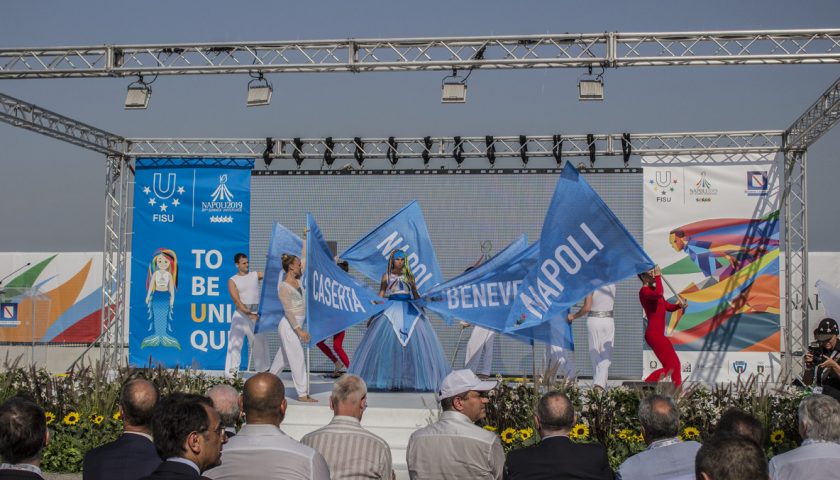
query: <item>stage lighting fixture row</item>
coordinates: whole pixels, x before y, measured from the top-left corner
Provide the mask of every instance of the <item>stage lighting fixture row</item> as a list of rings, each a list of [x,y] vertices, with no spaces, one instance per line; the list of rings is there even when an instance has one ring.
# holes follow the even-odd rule
[[[128,86],[127,93],[124,105],[124,109],[146,109],[148,106],[152,91],[151,87],[140,78],[138,81],[134,82]]]
[[[248,107],[269,105],[273,91],[273,88],[270,82],[264,78],[263,74],[261,72],[258,76],[253,78],[248,84],[247,105]]]

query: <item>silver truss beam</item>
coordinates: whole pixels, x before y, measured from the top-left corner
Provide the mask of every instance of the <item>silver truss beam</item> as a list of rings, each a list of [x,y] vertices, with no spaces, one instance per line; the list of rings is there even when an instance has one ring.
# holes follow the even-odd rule
[[[327,156],[335,161],[379,159],[421,158],[427,152],[428,158],[453,159],[457,150],[461,158],[486,158],[492,150],[496,158],[520,158],[524,147],[526,158],[547,157],[577,157],[590,155],[590,142],[586,134],[569,135],[517,136],[421,137],[377,138],[272,138],[275,143],[269,154],[272,159],[290,160],[323,159]],[[782,151],[782,131],[745,131],[741,132],[710,132],[631,134],[630,143],[634,155],[662,155],[695,154],[699,157],[715,154],[771,153]],[[262,156],[266,148],[266,139],[224,139],[130,138],[126,141],[128,156],[234,157],[252,158]],[[594,155],[599,156],[622,155],[622,134],[593,134],[591,145],[595,146]]]
[[[639,33],[550,34],[540,35],[418,38],[362,39],[229,43],[212,43],[14,48],[0,49],[0,78],[118,77],[163,74],[168,75],[303,72],[363,72],[474,69],[554,68],[711,65],[840,64],[840,29],[813,29],[809,30],[774,30]]]
[[[840,77],[785,131],[785,139],[786,149],[799,150],[805,150],[825,133],[831,129],[840,119]]]
[[[807,348],[809,327],[808,310],[808,247],[807,224],[807,186],[806,153],[802,151],[788,151],[785,155],[785,192],[784,203],[785,284],[785,351],[784,366],[791,379],[801,372],[802,365],[798,362],[794,363],[794,356],[798,359]]]
[[[0,93],[0,121],[26,129],[107,155],[122,155],[124,139],[116,135],[53,112],[16,98]]]

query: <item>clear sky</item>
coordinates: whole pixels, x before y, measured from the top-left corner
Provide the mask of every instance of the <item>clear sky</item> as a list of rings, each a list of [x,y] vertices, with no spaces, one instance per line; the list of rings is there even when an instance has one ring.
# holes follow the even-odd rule
[[[786,129],[840,74],[840,65],[793,66],[628,68],[607,70],[605,102],[577,102],[576,81],[583,71],[570,69],[478,71],[471,76],[467,105],[442,105],[439,101],[442,72],[271,75],[275,90],[270,107],[245,108],[245,76],[161,76],[157,81],[148,111],[124,111],[123,104],[128,79],[0,80],[0,91],[126,137],[316,137],[460,135],[526,135],[776,129]],[[48,1],[4,1],[0,21],[0,46],[9,47],[192,42],[339,39],[355,37],[453,36],[503,34],[694,31],[748,29],[840,28],[840,3],[835,0],[792,2],[788,0],[742,1],[451,1],[257,1],[175,0],[46,2]],[[0,251],[101,251],[103,232],[104,157],[90,151],[0,123]],[[836,188],[840,172],[840,130],[839,126],[813,146],[808,155],[809,233],[811,250],[840,251]]]

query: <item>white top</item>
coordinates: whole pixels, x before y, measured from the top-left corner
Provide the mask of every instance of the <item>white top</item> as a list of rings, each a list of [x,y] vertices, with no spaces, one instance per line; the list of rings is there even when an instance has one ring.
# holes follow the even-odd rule
[[[408,284],[405,280],[404,276],[394,274],[389,272],[387,280],[387,286],[385,294],[387,296],[385,297],[398,294],[412,294]]]
[[[241,302],[246,305],[255,305],[259,303],[260,292],[258,272],[252,271],[245,275],[241,275],[237,274],[230,277],[236,286],[239,296]]]
[[[160,291],[168,291],[170,282],[172,277],[168,271],[162,270],[156,270],[153,275],[155,286],[155,290]]]
[[[305,313],[305,306],[303,297],[301,292],[283,280],[278,288],[279,294],[279,298],[283,306],[286,316],[294,327],[304,320]]]
[[[287,435],[274,425],[260,424],[256,425],[245,424],[239,432],[224,445],[222,452],[222,464],[206,471],[204,475],[214,480],[228,480],[254,478],[300,480],[330,480],[329,468],[323,456],[311,448],[300,443]]]
[[[615,284],[609,284],[607,285],[603,285],[594,291],[592,295],[592,303],[589,311],[598,312],[603,312],[612,311],[614,308],[616,289]]]
[[[840,444],[829,442],[822,442],[812,443],[806,440],[801,447],[773,457],[769,463],[769,473],[774,480],[795,480],[812,478],[818,479],[838,478],[835,476],[840,469]]]

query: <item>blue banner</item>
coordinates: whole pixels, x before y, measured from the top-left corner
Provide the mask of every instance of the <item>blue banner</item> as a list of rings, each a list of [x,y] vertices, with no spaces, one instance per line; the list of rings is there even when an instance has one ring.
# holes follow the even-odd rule
[[[300,257],[303,243],[301,238],[279,223],[275,223],[270,240],[259,304],[259,317],[255,326],[255,332],[260,333],[276,329],[285,314],[282,304],[279,299],[278,288],[285,276],[282,266],[282,255],[286,253]]]
[[[312,215],[307,213],[307,224],[309,231],[307,237],[305,269],[304,273],[308,287],[305,293],[307,329],[311,336],[310,346],[373,316],[389,307],[392,302],[380,297],[366,286],[360,283],[336,265],[334,258]]]
[[[134,199],[129,338],[129,363],[136,366],[155,365],[190,367],[215,370],[223,370],[227,345],[227,337],[234,306],[228,292],[227,281],[236,271],[234,255],[239,252],[247,253],[249,245],[250,175],[254,160],[226,159],[140,158],[136,163]]]
[[[653,267],[652,261],[600,197],[571,164],[567,161],[555,190],[542,228],[537,263],[521,284],[505,325],[505,332],[514,334],[524,329],[531,328],[558,317],[600,285],[614,283]]]
[[[422,294],[443,280],[420,206],[415,199],[339,256],[368,277],[379,282],[387,264],[388,255],[395,249],[406,251],[408,265],[414,276],[418,292]]]

